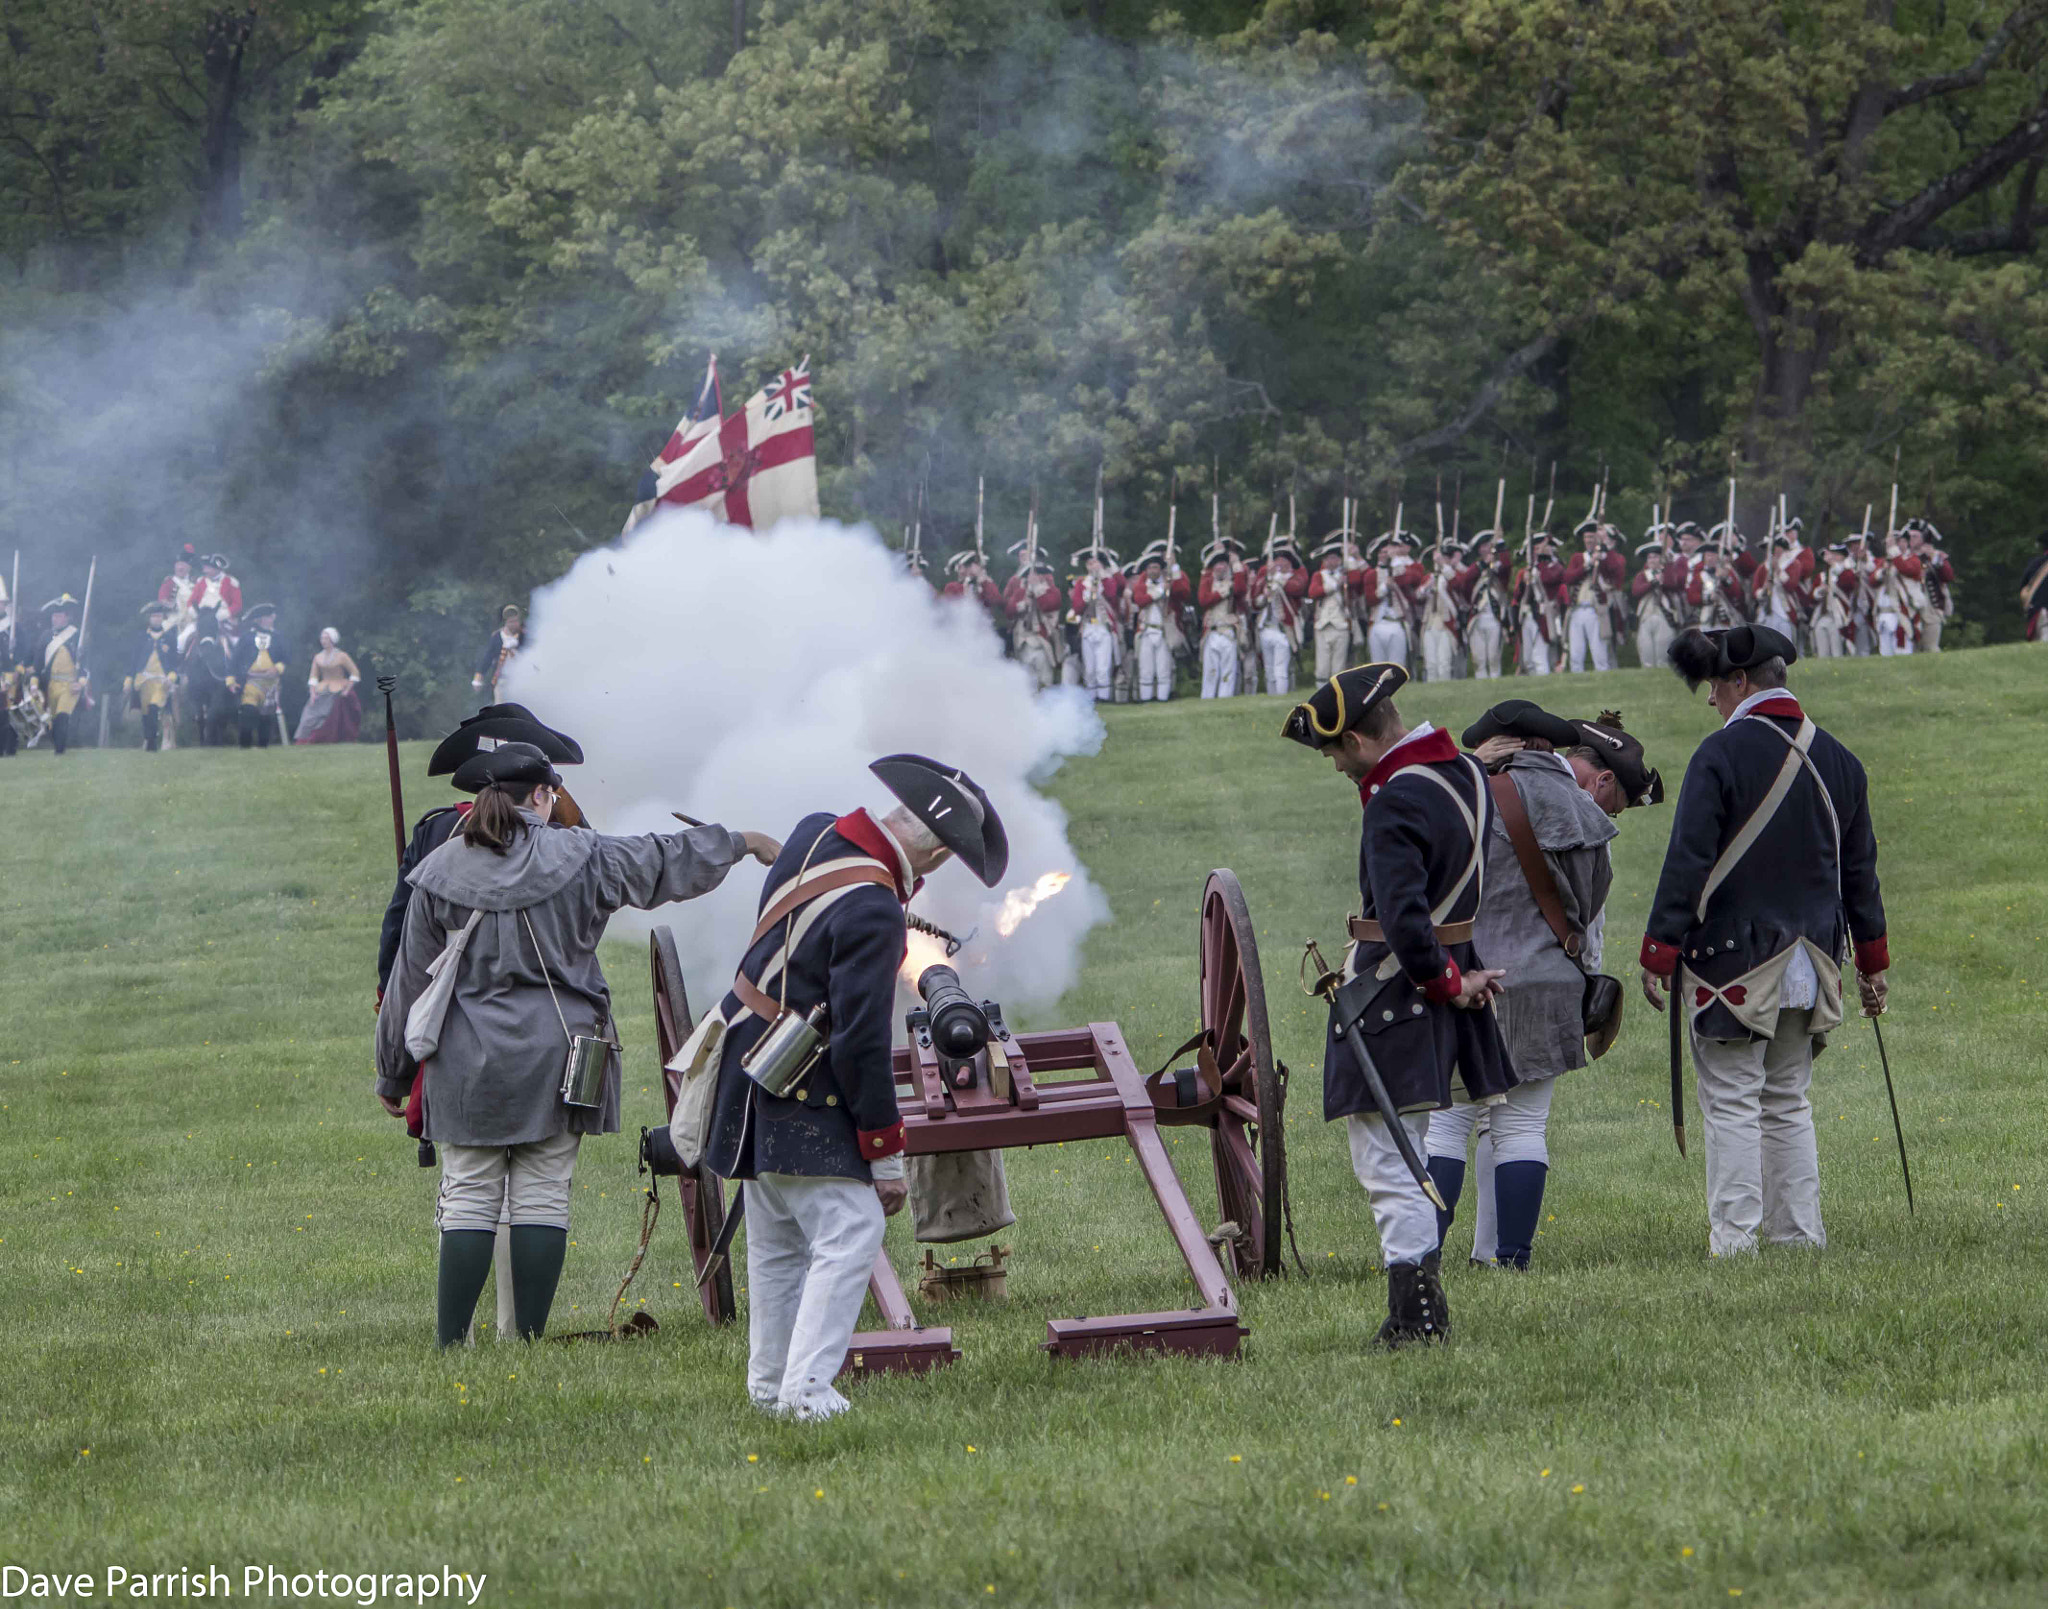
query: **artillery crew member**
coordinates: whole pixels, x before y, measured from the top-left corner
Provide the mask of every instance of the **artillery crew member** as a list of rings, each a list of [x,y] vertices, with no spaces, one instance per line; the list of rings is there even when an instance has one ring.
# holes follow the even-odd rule
[[[1487,888],[1473,937],[1481,955],[1504,972],[1497,1010],[1518,1083],[1492,1108],[1461,1103],[1430,1115],[1428,1168],[1446,1202],[1439,1226],[1447,1231],[1465,1179],[1467,1143],[1477,1134],[1473,1260],[1522,1270],[1529,1266],[1549,1171],[1547,1127],[1556,1078],[1605,1050],[1619,1027],[1620,989],[1609,980],[1613,1020],[1591,1023],[1586,1016],[1587,977],[1600,969],[1615,822],[1625,808],[1662,801],[1662,782],[1616,714],[1604,713],[1597,722],[1570,721],[1517,698],[1492,707],[1462,737],[1488,767],[1497,810],[1487,853]]]
[[[243,749],[270,747],[273,727],[283,742],[279,699],[287,659],[275,632],[276,605],[261,602],[248,610],[248,632],[237,641],[229,666],[227,689],[238,701],[239,746]]]
[[[917,755],[894,755],[870,767],[901,804],[878,822],[865,811],[810,815],[795,827],[768,875],[754,936],[731,989],[676,1059],[695,1071],[715,1056],[717,1082],[704,1159],[720,1176],[745,1181],[749,1316],[748,1396],[762,1410],[806,1420],[830,1417],[850,1406],[835,1387],[889,1216],[901,1208],[907,1191],[891,1041],[898,969],[906,956],[905,907],[925,876],[955,854],[986,887],[998,884],[1009,862],[1005,828],[988,796],[964,774]]]
[[[177,680],[175,638],[168,624],[173,612],[173,604],[158,598],[145,605],[141,611],[146,623],[146,632],[128,676],[124,679],[123,693],[141,713],[145,750],[158,753],[165,737],[164,716]]]
[[[1889,955],[1864,768],[1840,742],[1815,726],[1785,685],[1796,647],[1768,626],[1739,626],[1722,633],[1685,632],[1674,642],[1669,661],[1692,689],[1705,684],[1722,726],[1702,741],[1690,761],[1641,951],[1642,985],[1652,1006],[1662,1011],[1668,992],[1689,1026],[1705,1133],[1710,1250],[1715,1256],[1754,1251],[1759,1241],[1824,1246],[1814,1122],[1808,1095],[1814,1055],[1843,1018],[1842,959],[1853,952],[1863,1010],[1874,1017],[1885,1009]]]
[[[1319,752],[1357,787],[1363,810],[1359,874],[1363,913],[1350,922],[1351,939],[1325,1042],[1325,1120],[1346,1119],[1354,1169],[1370,1200],[1389,1276],[1389,1315],[1378,1336],[1387,1345],[1445,1338],[1450,1323],[1440,1276],[1436,1209],[1408,1160],[1426,1143],[1427,1113],[1452,1105],[1454,1070],[1469,1102],[1496,1103],[1517,1083],[1491,1006],[1500,974],[1486,969],[1471,939],[1485,884],[1485,847],[1495,811],[1483,768],[1433,725],[1404,728],[1391,697],[1409,678],[1398,664],[1370,664],[1345,670],[1289,715],[1282,734]],[[1408,1140],[1406,1155],[1374,1090],[1375,1075]],[[1354,1025],[1371,1052],[1372,1067],[1362,1066],[1347,1043]]]
[[[443,1151],[436,1217],[441,1232],[436,1335],[443,1348],[463,1340],[492,1262],[500,1216],[510,1200],[510,1274],[518,1333],[532,1339],[543,1334],[566,1254],[573,1169],[582,1136],[619,1129],[619,1053],[608,988],[595,953],[611,914],[627,906],[645,909],[710,892],[743,856],[772,860],[774,841],[713,826],[665,835],[610,837],[586,830],[545,831],[560,778],[539,748],[514,742],[476,757],[478,798],[456,835],[415,869],[400,950],[378,1018],[376,1095],[389,1114],[404,1117],[413,1079],[411,1008],[432,981],[428,968],[460,937],[452,960],[459,970],[423,1074],[424,1133]],[[594,1086],[565,1096],[564,1063],[581,1061],[582,1039],[602,1063]]]
[[[37,680],[48,715],[53,753],[62,757],[70,744],[72,716],[80,704],[87,678],[79,659],[79,636],[75,616],[78,600],[66,592],[45,604],[41,612],[45,621],[45,634],[37,649],[31,673]]]
[[[1072,609],[1079,628],[1083,681],[1096,703],[1112,700],[1114,674],[1123,637],[1121,597],[1125,586],[1117,555],[1106,547],[1092,546],[1073,555],[1073,561],[1084,565],[1084,573],[1073,578],[1071,594]]]
[[[1137,665],[1137,700],[1142,701],[1165,701],[1172,695],[1174,644],[1183,639],[1177,616],[1190,597],[1189,583],[1177,561],[1170,562],[1163,541],[1152,545],[1140,556],[1131,588],[1133,650]]]
[[[502,609],[500,625],[487,640],[472,678],[472,690],[481,690],[488,686],[495,700],[501,678],[524,647],[524,613],[517,604],[508,604]]]
[[[1202,614],[1200,697],[1205,699],[1237,696],[1241,661],[1247,638],[1245,615],[1251,578],[1242,561],[1240,545],[1226,537],[1203,554],[1204,571],[1197,598]]]

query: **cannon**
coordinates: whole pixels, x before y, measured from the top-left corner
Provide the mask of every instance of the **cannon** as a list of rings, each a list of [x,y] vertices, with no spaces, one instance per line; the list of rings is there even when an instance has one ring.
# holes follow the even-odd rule
[[[1187,1308],[1133,1314],[1050,1319],[1044,1350],[1066,1358],[1119,1349],[1233,1357],[1248,1332],[1239,1315],[1233,1281],[1279,1275],[1288,1231],[1284,1112],[1288,1070],[1273,1057],[1255,932],[1235,873],[1219,868],[1206,879],[1199,914],[1198,1028],[1157,1073],[1142,1074],[1115,1022],[1016,1035],[995,1002],[973,1000],[949,967],[931,967],[919,978],[922,1007],[909,1013],[894,1064],[909,1156],[1121,1138],[1129,1144],[1194,1284],[1197,1300]],[[869,1290],[886,1327],[853,1337],[847,1372],[919,1371],[958,1360],[950,1328],[920,1326],[885,1250],[877,1259]],[[712,1323],[729,1323],[737,1313],[729,1262],[702,1278],[725,1217],[724,1182],[704,1167],[681,1171],[671,1153],[667,1171],[675,1175],[704,1313]],[[664,1068],[693,1028],[672,933],[657,927],[649,944],[659,1047]],[[1208,1128],[1219,1221],[1206,1231],[1169,1161],[1161,1127]],[[665,1102],[673,1109],[680,1078],[664,1074]]]

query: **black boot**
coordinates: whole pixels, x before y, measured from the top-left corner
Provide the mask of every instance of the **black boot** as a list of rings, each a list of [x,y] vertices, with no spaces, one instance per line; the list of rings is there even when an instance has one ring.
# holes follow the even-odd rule
[[[1450,1332],[1448,1308],[1440,1278],[1440,1259],[1434,1252],[1420,1263],[1393,1264],[1388,1268],[1389,1313],[1376,1338],[1379,1345],[1392,1349],[1416,1342],[1444,1341]]]

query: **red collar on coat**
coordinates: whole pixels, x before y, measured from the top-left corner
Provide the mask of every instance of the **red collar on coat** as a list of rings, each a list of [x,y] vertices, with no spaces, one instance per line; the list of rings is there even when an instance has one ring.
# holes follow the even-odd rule
[[[922,885],[922,878],[906,890],[901,869],[903,857],[896,843],[879,824],[875,823],[864,808],[836,819],[832,828],[866,854],[880,862],[894,876],[899,899],[906,903]]]
[[[1804,719],[1803,711],[1796,699],[1789,692],[1764,700],[1750,708],[1745,714],[1792,719],[1796,721]]]
[[[1400,770],[1410,765],[1440,763],[1456,760],[1459,750],[1447,730],[1436,728],[1421,738],[1403,741],[1387,753],[1359,785],[1361,804],[1368,805],[1375,794]]]

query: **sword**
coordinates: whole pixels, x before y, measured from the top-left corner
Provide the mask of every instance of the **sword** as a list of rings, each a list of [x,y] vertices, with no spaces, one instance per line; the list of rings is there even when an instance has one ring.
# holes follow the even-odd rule
[[[402,787],[393,709],[393,695],[398,681],[394,676],[379,676],[377,686],[383,696],[386,716],[386,749],[394,832],[398,864],[402,870],[406,845],[404,810],[402,800]]]
[[[1684,1087],[1680,1016],[1681,1002],[1678,976],[1674,974],[1671,990],[1665,1007],[1669,1023],[1671,1110],[1674,1136],[1681,1159],[1687,1156],[1684,1116]]]
[[[696,1283],[701,1288],[709,1282],[729,1260],[730,1248],[745,1211],[745,1193],[743,1184],[736,1187],[734,1197],[727,1209],[720,1231],[707,1255],[703,1270],[699,1273]]]
[[[1340,1029],[1340,1039],[1356,1059],[1377,1112],[1389,1130],[1402,1157],[1420,1189],[1439,1211],[1450,1211],[1414,1146],[1413,1139],[1394,1105],[1364,1037],[1355,1020]],[[1328,968],[1314,939],[1306,942],[1303,963],[1305,977],[1306,966],[1313,964],[1319,975],[1313,987],[1304,983],[1305,992],[1324,998],[1341,1017],[1342,1009],[1337,997],[1341,986],[1340,976]]]
[[[1915,1211],[1913,1190],[1907,1153],[1893,1081],[1890,1071],[1878,1016],[1870,1017],[1880,1057],[1900,1158],[1910,1216]]]

